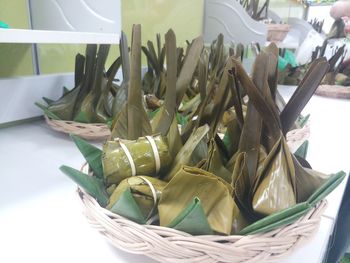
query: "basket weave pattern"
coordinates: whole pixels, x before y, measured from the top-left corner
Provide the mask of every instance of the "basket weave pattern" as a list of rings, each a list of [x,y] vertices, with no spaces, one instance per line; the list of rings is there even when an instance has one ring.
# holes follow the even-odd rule
[[[226,236],[211,235],[205,236],[193,236],[187,233],[164,227],[151,225],[140,225],[111,212],[98,204],[95,199],[83,191],[78,188],[78,193],[83,205],[85,214],[91,226],[99,231],[114,246],[130,253],[146,255],[160,262],[199,262],[203,263],[222,262],[271,262],[275,261],[291,252],[291,250],[312,236],[315,231],[318,227],[321,216],[326,206],[326,201],[322,201],[315,207],[295,222],[272,231],[260,234],[242,236],[238,235]]]
[[[338,85],[320,85],[316,91],[315,90],[315,94],[322,96],[333,98],[348,99],[350,99],[350,87]]]
[[[287,24],[267,24],[267,30],[268,28],[267,37],[267,41],[275,42],[279,42],[283,41],[286,36],[290,30],[291,27]]]
[[[107,139],[110,135],[110,131],[107,125],[102,123],[83,123],[71,121],[58,120],[54,120],[49,118],[45,115],[45,119],[47,124],[54,130],[65,133],[69,134],[73,134],[85,139],[90,140],[103,140]]]
[[[223,236],[219,235],[193,236],[187,233],[170,228],[152,225],[140,225],[114,213],[100,206],[94,198],[79,188],[78,189],[78,194],[83,207],[84,213],[90,225],[97,230],[115,247],[130,253],[146,255],[160,262],[180,263],[197,262],[204,263],[225,262],[229,263],[248,262],[273,262],[287,255],[296,247],[310,238],[318,227],[321,216],[326,206],[327,202],[323,200],[295,222],[268,232],[264,233],[243,236],[239,235]],[[310,131],[308,125],[303,128],[290,131],[287,136],[288,145],[295,148],[298,145],[302,144],[309,136]],[[88,173],[88,166],[84,165],[81,170]]]

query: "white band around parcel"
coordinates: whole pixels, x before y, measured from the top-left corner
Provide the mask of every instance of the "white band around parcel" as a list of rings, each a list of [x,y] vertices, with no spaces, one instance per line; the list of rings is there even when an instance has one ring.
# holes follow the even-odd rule
[[[154,139],[152,136],[145,136],[145,137],[149,142],[152,148],[153,154],[154,154],[156,170],[156,175],[159,171],[161,166],[161,162],[158,149]]]
[[[155,187],[153,185],[149,180],[142,176],[139,176],[149,187],[152,193],[153,197],[153,202],[154,200],[153,206],[147,217],[147,220],[148,218],[149,220],[152,215],[157,206],[157,193]]]
[[[122,141],[121,139],[116,140],[118,141],[121,147],[126,155],[128,160],[130,164],[132,176],[135,176],[136,174],[136,167],[133,159],[130,152],[126,146]]]

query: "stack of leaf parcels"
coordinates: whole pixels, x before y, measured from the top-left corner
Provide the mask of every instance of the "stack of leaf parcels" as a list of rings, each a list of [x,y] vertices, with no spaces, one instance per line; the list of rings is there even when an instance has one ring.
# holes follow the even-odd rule
[[[36,103],[45,113],[50,118],[58,120],[71,120],[84,123],[105,123],[111,120],[115,116],[118,110],[113,104],[118,104],[124,89],[113,81],[116,74],[121,65],[121,58],[116,59],[109,69],[105,72],[105,64],[110,49],[110,45],[100,45],[97,50],[97,45],[88,43],[85,56],[78,54],[75,59],[75,81],[74,88],[70,90],[65,88],[61,97],[56,101],[43,97],[48,106]],[[123,101],[127,95],[124,93]]]
[[[329,67],[328,71],[325,75],[321,82],[321,84],[333,85],[337,84],[338,85],[350,86],[350,79],[349,74],[350,70],[349,61],[344,60],[346,56],[346,48],[345,43],[343,46],[333,49],[333,54],[328,61]],[[311,60],[312,62],[301,65],[293,67],[288,63],[287,67],[279,72],[279,83],[286,85],[299,85],[306,75],[315,60],[321,58],[325,58],[325,54],[326,50],[329,45],[328,39],[326,39],[321,46],[317,46],[312,53]]]
[[[194,235],[211,234],[245,234],[269,230],[294,221],[318,202],[343,179],[344,173],[327,176],[302,166],[306,161],[290,152],[284,136],[293,126],[300,113],[328,69],[328,62],[323,59],[317,59],[289,102],[280,111],[275,102],[279,97],[277,89],[277,47],[272,45],[258,55],[255,62],[252,77],[248,76],[233,51],[226,55],[221,34],[207,50],[203,45],[202,37],[195,38],[188,46],[184,55],[178,50],[174,32],[170,29],[165,36],[165,46],[159,49],[158,58],[152,50],[155,61],[151,62],[151,55],[147,55],[150,67],[142,82],[141,76],[141,27],[137,25],[133,27],[130,57],[128,51],[125,35],[122,33],[122,68],[124,77],[122,86],[127,90],[127,99],[113,121],[111,138],[105,142],[101,150],[76,137],[72,137],[88,163],[93,177],[66,166],[60,169],[97,200],[100,205],[115,213],[141,224],[154,224],[184,231]],[[150,113],[145,105],[142,94],[143,88],[158,99],[165,100]]]

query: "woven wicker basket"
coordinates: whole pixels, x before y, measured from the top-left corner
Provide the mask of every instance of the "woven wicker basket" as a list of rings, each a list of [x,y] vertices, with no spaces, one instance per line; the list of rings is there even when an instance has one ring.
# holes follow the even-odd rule
[[[321,216],[326,206],[326,201],[321,201],[306,214],[293,223],[265,233],[242,236],[238,235],[224,236],[215,235],[201,236],[193,236],[184,232],[165,227],[150,225],[140,225],[114,213],[100,206],[95,199],[78,187],[78,194],[83,206],[85,216],[92,227],[96,229],[114,246],[125,251],[136,254],[142,254],[152,258],[160,262],[198,262],[204,263],[208,262],[273,262],[288,254],[295,248],[312,236],[316,229],[318,228]],[[294,147],[303,143],[309,136],[309,126],[305,126],[304,128],[291,131],[287,135],[289,147]],[[82,170],[87,173],[88,171],[88,166],[84,165]]]
[[[316,91],[315,92],[317,95],[331,98],[350,99],[350,87],[343,86],[339,85],[320,85]]]
[[[85,139],[90,140],[103,140],[107,139],[110,135],[110,130],[106,124],[98,123],[81,123],[72,121],[54,120],[44,115],[47,124],[54,130],[65,133],[69,134],[73,134]]]
[[[267,37],[267,41],[275,42],[279,42],[283,41],[286,36],[290,30],[290,25],[286,24],[267,24],[268,33]]]
[[[215,235],[201,236],[193,236],[184,232],[165,227],[150,225],[140,225],[111,212],[98,204],[95,199],[83,191],[78,189],[79,198],[82,202],[84,208],[84,212],[91,226],[96,229],[114,246],[129,253],[142,254],[152,258],[160,262],[182,262],[186,263],[193,262],[207,263],[218,262],[273,262],[287,255],[295,248],[312,236],[318,227],[321,216],[326,206],[326,201],[322,201],[318,204],[306,214],[293,223],[266,233],[242,236],[238,235],[224,236]]]

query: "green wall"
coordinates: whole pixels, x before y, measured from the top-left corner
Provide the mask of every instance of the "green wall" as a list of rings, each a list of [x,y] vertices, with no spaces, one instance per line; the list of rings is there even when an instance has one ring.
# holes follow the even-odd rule
[[[156,33],[161,33],[163,38],[166,31],[171,28],[175,31],[178,45],[184,45],[186,40],[190,40],[201,34],[203,21],[204,0],[121,0],[122,8],[122,29],[126,32],[130,45],[132,25],[138,23],[142,24],[142,36],[144,44],[148,40],[155,40]],[[73,72],[74,68],[74,58],[77,52],[84,53],[85,45],[42,44],[38,45],[39,61],[42,74],[50,74],[62,72]],[[7,77],[27,75],[32,75],[33,71],[31,45],[27,44],[0,44],[0,77]],[[0,9],[0,19],[8,23],[11,28],[28,28],[27,0],[1,0]],[[302,17],[303,9],[302,5],[289,0],[271,0],[270,8],[283,17],[290,16]],[[113,45],[106,65],[110,65],[119,54],[118,45]]]
[[[191,40],[202,33],[203,16],[204,4],[204,0],[179,0],[175,1],[163,0],[122,0],[122,25],[123,29],[127,34],[129,40],[131,31],[133,24],[142,24],[142,37],[144,42],[147,40],[155,40],[156,33],[161,33],[163,37],[168,29],[172,28],[176,33],[178,45],[184,45],[186,40]]]
[[[131,39],[130,35],[133,23],[142,23],[142,36],[144,43],[148,40],[155,40],[156,33],[161,33],[163,37],[167,30],[171,28],[175,31],[178,45],[184,45],[186,40],[191,40],[201,34],[202,30],[202,26],[204,5],[204,0],[179,0],[175,1],[165,0],[121,0],[122,6],[122,28],[126,33],[130,44]],[[49,74],[61,72],[72,72],[74,69],[74,58],[77,52],[84,53],[85,45],[40,44],[38,47],[39,61],[42,74]],[[31,55],[31,45],[24,44],[8,45],[0,45],[0,77],[7,77],[33,74]],[[25,0],[1,0],[0,19],[10,23],[11,28],[28,28],[28,20],[26,2]],[[113,45],[106,65],[110,65],[119,54],[118,45]]]
[[[31,49],[32,45],[26,44],[0,44],[0,78],[3,77],[15,76],[24,75],[32,75],[33,73],[32,54]],[[25,29],[29,28],[28,19],[26,0],[1,0],[0,5],[0,20],[5,22],[9,24],[11,28],[18,28]]]
[[[126,32],[130,46],[131,38],[131,33],[132,25],[138,23],[142,24],[142,34],[143,44],[150,40],[155,41],[155,37],[158,32],[164,35],[169,28],[172,28],[176,33],[178,45],[184,45],[186,40],[191,40],[201,34],[202,30],[202,26],[204,5],[204,0],[179,0],[175,1],[163,0],[121,0],[122,6],[122,30]],[[47,74],[59,72],[70,72],[74,70],[74,57],[77,52],[84,53],[85,45],[58,45],[47,44],[39,46],[40,64],[42,74]],[[119,54],[119,47],[115,44],[111,49],[107,62],[108,67]]]

